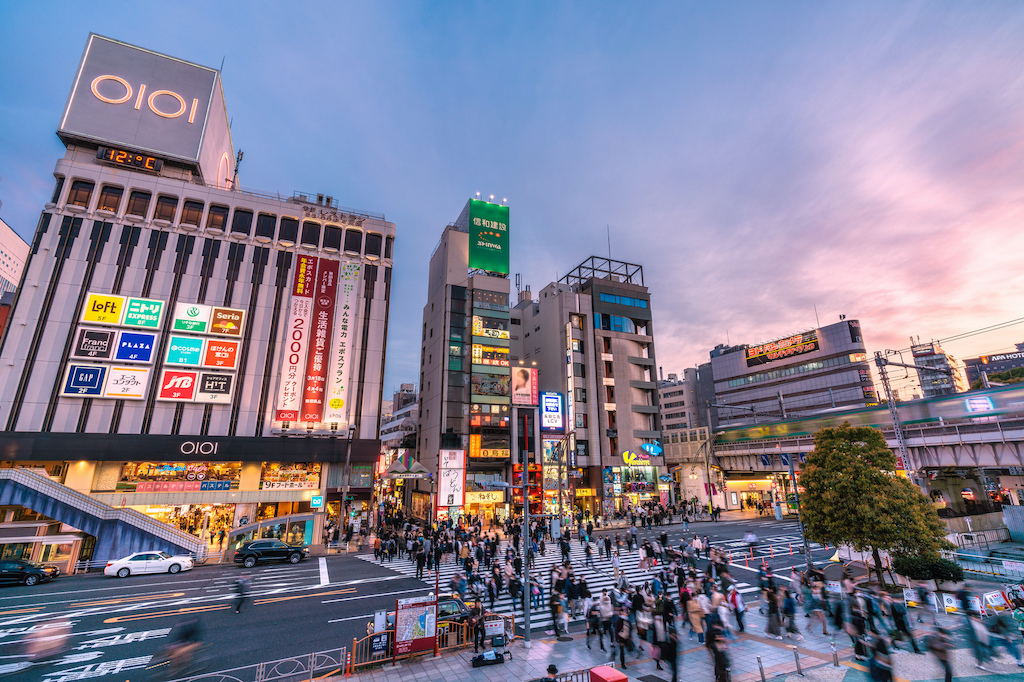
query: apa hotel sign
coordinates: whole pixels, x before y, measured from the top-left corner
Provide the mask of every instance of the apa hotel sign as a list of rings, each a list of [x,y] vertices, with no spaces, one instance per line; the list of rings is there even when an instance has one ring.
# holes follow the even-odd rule
[[[120,145],[166,157],[198,163],[218,80],[218,71],[99,36],[90,34],[58,131],[62,139],[80,139]]]

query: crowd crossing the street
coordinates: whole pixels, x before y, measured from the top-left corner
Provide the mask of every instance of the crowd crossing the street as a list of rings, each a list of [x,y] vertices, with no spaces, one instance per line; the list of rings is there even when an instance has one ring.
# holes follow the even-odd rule
[[[849,576],[842,581],[840,593],[829,592],[823,572],[796,566],[777,576],[766,562],[752,562],[746,553],[740,565],[721,541],[675,527],[652,528],[654,535],[640,541],[633,525],[606,530],[580,524],[552,540],[549,528],[532,524],[528,542],[523,540],[519,524],[509,521],[502,527],[443,524],[425,534],[413,525],[384,531],[374,543],[374,553],[359,556],[462,598],[477,616],[485,611],[515,617],[517,626],[522,626],[526,599],[531,603],[531,626],[558,637],[574,626],[589,650],[595,645],[621,666],[647,655],[670,669],[675,682],[677,654],[684,646],[705,646],[719,682],[728,679],[731,664],[729,648],[743,633],[787,643],[801,643],[805,634],[820,633],[842,646],[848,638],[855,662],[868,666],[873,679],[892,680],[892,651],[898,648],[934,656],[950,680],[949,652],[958,636],[970,642],[981,670],[994,658],[997,648],[1011,653],[1014,663],[1024,667],[1019,644],[1024,625],[1024,608],[982,620],[982,613],[964,617],[953,631],[925,609],[907,609],[901,598],[856,585]]]

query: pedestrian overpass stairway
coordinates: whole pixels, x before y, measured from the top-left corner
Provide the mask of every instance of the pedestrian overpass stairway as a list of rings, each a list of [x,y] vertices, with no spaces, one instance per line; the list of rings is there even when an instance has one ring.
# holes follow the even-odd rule
[[[194,536],[132,509],[113,507],[32,471],[16,468],[0,469],[0,505],[22,506],[95,537],[96,542],[92,557],[93,562],[103,562],[139,551],[164,551],[170,554],[190,554],[200,561],[206,558],[207,549],[204,543]]]
[[[610,592],[615,581],[611,560],[598,557],[598,543],[591,543],[593,553],[592,566],[585,566],[585,549],[576,539],[571,544],[570,559],[574,575],[585,579],[594,599],[598,599],[605,587]],[[551,596],[551,569],[562,564],[560,551],[556,543],[549,543],[545,555],[537,555],[530,576],[536,576],[543,586],[543,597],[539,607],[531,607],[531,628],[543,627],[549,629],[554,626],[547,600]],[[659,568],[641,569],[639,553],[635,547],[631,553],[624,548],[620,555],[620,572],[631,585],[638,587],[652,580]],[[513,606],[507,587],[495,601],[492,609],[487,594],[480,600],[485,608],[498,614],[515,616],[517,627],[523,624],[523,610],[518,602]],[[395,557],[391,562],[375,560],[372,553],[357,555],[364,561],[377,563],[401,574],[415,578],[417,570],[416,563],[408,559]],[[441,593],[450,592],[449,581],[458,572],[464,573],[461,563],[457,565],[449,561],[440,565],[438,582]],[[759,588],[745,582],[737,582],[737,590],[748,600],[748,608],[758,597]],[[506,548],[511,545],[506,541],[501,541],[497,562],[503,567]],[[432,588],[435,583],[435,575],[425,570],[421,580]],[[570,623],[585,622],[585,613],[575,617],[570,617]],[[481,571],[486,577],[490,573],[481,566]],[[703,571],[698,571],[698,576],[703,576]],[[466,600],[473,597],[467,593]]]

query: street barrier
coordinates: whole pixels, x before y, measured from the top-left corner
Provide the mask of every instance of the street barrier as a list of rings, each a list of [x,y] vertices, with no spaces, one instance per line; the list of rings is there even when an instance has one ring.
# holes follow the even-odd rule
[[[343,672],[348,658],[348,651],[346,647],[313,653],[215,672],[199,674],[174,680],[173,682],[300,682],[304,681],[311,682],[318,672],[322,676]]]

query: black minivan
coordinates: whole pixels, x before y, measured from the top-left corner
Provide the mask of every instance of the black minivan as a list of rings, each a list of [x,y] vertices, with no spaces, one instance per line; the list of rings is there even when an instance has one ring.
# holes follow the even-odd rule
[[[243,564],[246,568],[251,568],[259,562],[270,561],[287,561],[294,564],[308,557],[309,548],[304,546],[289,545],[277,539],[261,539],[244,544],[235,553],[234,562]]]

